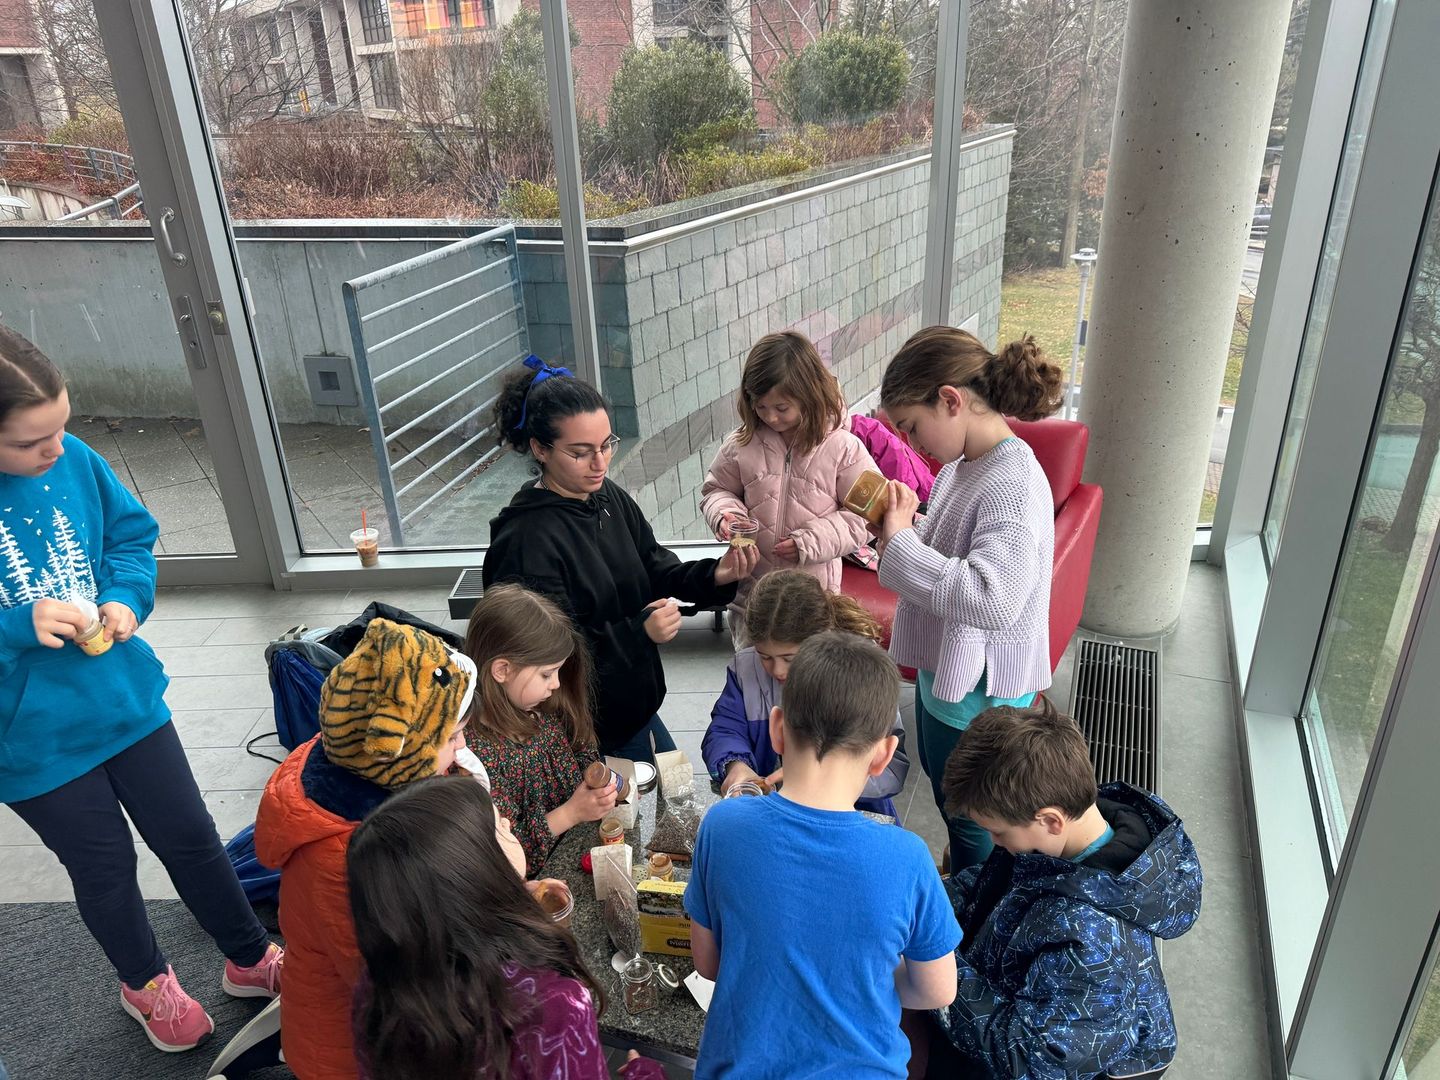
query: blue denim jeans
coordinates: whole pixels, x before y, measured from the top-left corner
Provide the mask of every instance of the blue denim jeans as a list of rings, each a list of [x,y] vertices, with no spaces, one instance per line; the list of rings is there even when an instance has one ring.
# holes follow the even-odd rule
[[[601,745],[602,754],[634,761],[654,762],[654,758],[649,739],[654,736],[655,750],[661,752],[672,751],[677,748],[675,742],[657,713],[638,731],[626,742],[615,747]]]

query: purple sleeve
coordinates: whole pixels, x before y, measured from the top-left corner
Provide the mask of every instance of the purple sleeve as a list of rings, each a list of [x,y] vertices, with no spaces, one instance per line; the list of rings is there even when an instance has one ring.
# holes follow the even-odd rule
[[[514,1032],[511,1050],[512,1076],[535,1080],[607,1080],[610,1075],[604,1048],[600,1045],[596,1014],[588,993],[576,980],[552,976],[539,976],[543,986],[538,993],[538,1011],[532,1019]],[[518,989],[527,989],[522,982]]]
[[[748,740],[748,726],[743,695],[733,664],[727,670],[726,684],[712,710],[711,722],[702,741],[702,757],[711,776],[717,781],[723,779],[719,767],[729,759],[739,759],[755,770],[755,749]]]
[[[625,1080],[667,1080],[667,1074],[662,1065],[651,1059],[640,1057],[622,1066],[620,1071]]]

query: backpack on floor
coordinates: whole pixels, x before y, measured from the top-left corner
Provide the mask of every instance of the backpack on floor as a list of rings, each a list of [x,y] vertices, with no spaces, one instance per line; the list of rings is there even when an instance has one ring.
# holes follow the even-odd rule
[[[265,866],[259,862],[255,852],[254,837],[254,823],[248,825],[226,844],[225,849],[246,896],[253,907],[256,903],[278,902],[280,872]]]
[[[342,658],[340,654],[313,639],[312,635],[329,634],[330,630],[310,631],[297,628],[267,646],[265,655],[272,692],[277,735],[282,746],[288,751],[292,751],[318,734],[320,729],[319,716],[321,689],[330,671]]]

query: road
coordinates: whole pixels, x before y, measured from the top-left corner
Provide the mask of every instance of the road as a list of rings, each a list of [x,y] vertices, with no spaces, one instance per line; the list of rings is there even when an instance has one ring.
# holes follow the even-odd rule
[[[1261,263],[1265,250],[1265,243],[1263,239],[1250,241],[1247,250],[1243,267],[1240,287],[1241,295],[1253,300],[1256,294]]]

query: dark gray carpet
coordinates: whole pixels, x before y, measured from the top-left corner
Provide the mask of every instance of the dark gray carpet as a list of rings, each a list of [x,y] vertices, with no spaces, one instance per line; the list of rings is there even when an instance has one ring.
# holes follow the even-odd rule
[[[13,1080],[200,1080],[229,1039],[266,1004],[262,999],[233,999],[219,987],[224,958],[180,901],[149,901],[146,905],[158,940],[184,986],[215,1020],[216,1032],[194,1051],[174,1055],[155,1051],[134,1020],[121,1010],[116,976],[70,903],[0,904],[0,952],[4,966],[0,976],[0,1055]],[[251,1074],[252,1080],[278,1080],[292,1076],[286,1069],[271,1069]],[[273,929],[273,912],[262,920]]]

